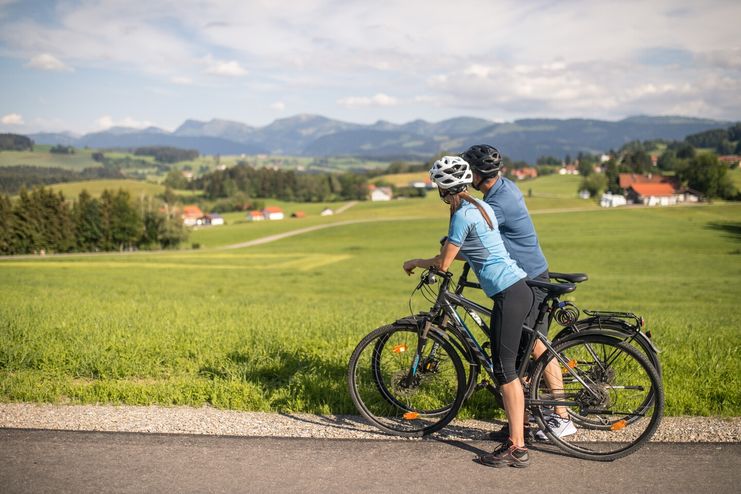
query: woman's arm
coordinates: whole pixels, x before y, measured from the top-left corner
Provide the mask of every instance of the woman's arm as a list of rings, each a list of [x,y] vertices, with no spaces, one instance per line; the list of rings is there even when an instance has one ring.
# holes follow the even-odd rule
[[[449,242],[446,242],[443,246],[440,254],[432,258],[424,259],[412,259],[407,261],[403,264],[403,268],[408,275],[413,274],[415,268],[421,268],[425,269],[433,266],[443,271],[447,271],[450,266],[457,256],[461,248]]]

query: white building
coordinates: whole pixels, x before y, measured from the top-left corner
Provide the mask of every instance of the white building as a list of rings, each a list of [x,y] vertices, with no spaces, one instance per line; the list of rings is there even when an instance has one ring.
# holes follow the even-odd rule
[[[263,211],[264,217],[268,220],[280,220],[284,219],[284,213],[281,208],[275,207],[266,207]]]
[[[376,201],[390,201],[393,195],[391,188],[387,187],[379,187],[371,186],[370,191],[370,200],[375,202]]]
[[[603,194],[600,200],[600,207],[614,207],[623,206],[627,204],[626,198],[622,195],[614,194],[608,192]]]

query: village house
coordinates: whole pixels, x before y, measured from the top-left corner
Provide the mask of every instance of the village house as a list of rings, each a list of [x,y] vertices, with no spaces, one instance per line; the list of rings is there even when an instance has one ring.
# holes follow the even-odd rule
[[[196,224],[206,226],[219,226],[224,224],[224,219],[219,214],[215,213],[210,213],[203,216],[197,220]]]
[[[261,211],[249,211],[247,214],[246,218],[247,220],[252,222],[257,221],[261,221],[265,220],[265,217]]]
[[[305,212],[301,211],[296,211],[291,214],[292,219],[293,218],[295,218],[300,219],[306,217]]]
[[[188,205],[183,207],[183,211],[182,215],[183,225],[188,226],[194,226],[198,224],[198,220],[204,216],[204,214],[200,208],[196,205]]]
[[[267,207],[263,210],[263,214],[266,220],[280,220],[284,219],[284,213],[282,209],[278,207]]]
[[[619,185],[621,189],[626,190],[633,185],[639,183],[651,183],[656,184],[663,183],[667,183],[676,189],[678,186],[678,180],[674,177],[670,177],[657,174],[652,174],[650,173],[645,175],[632,173],[619,173]]]
[[[741,164],[741,155],[723,155],[718,157],[719,161],[731,167],[737,166],[737,165]]]
[[[330,208],[325,208],[320,212],[320,216],[326,216],[333,215],[334,213],[334,211]]]
[[[627,204],[626,198],[622,195],[616,194],[612,194],[608,192],[603,194],[600,200],[600,207],[614,207],[623,206]]]
[[[569,164],[561,167],[558,171],[559,175],[578,175],[579,173],[577,166],[573,164]]]
[[[368,186],[370,199],[372,201],[389,201],[393,197],[393,193],[390,187],[378,187],[372,184]]]
[[[512,172],[512,176],[518,180],[531,179],[537,178],[538,174],[537,169],[533,167],[523,167],[525,168],[514,169]]]
[[[663,206],[674,205],[681,201],[680,196],[671,183],[635,183],[629,186],[626,193],[629,200],[633,203],[643,204],[649,206]]]

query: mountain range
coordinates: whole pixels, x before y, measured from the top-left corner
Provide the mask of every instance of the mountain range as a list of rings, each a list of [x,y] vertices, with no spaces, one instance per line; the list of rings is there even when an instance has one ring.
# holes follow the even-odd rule
[[[511,159],[533,162],[539,157],[548,155],[560,158],[582,152],[599,153],[618,148],[629,141],[654,139],[681,140],[688,135],[707,130],[730,126],[730,122],[675,116],[636,116],[613,122],[589,119],[526,119],[502,123],[471,117],[458,117],[434,123],[423,120],[416,120],[403,124],[380,121],[369,125],[344,122],[317,115],[303,114],[277,120],[263,127],[255,127],[240,122],[218,119],[207,121],[187,120],[172,132],[154,127],[143,129],[115,127],[102,131],[78,136],[68,133],[38,133],[29,135],[37,144],[58,144],[97,148],[128,148],[157,145],[194,149],[205,155],[266,154],[308,156],[352,156],[377,159],[426,159],[441,151],[460,152],[472,144],[492,144]]]

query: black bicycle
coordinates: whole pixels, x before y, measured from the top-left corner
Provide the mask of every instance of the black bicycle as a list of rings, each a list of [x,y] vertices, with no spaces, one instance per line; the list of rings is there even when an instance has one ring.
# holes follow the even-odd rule
[[[431,269],[423,272],[417,290],[438,286],[432,310],[402,319],[373,331],[361,340],[351,356],[348,372],[348,383],[353,402],[364,417],[383,431],[398,435],[418,437],[438,431],[453,420],[465,400],[475,388],[484,387],[498,396],[498,388],[489,382],[477,383],[477,376],[482,368],[494,383],[493,365],[484,347],[479,344],[456,310],[460,307],[478,316],[472,319],[488,334],[488,329],[480,316],[490,317],[490,310],[449,290],[452,274]],[[630,454],[648,441],[657,428],[663,414],[664,394],[658,372],[642,353],[620,339],[596,331],[586,330],[566,336],[559,342],[553,344],[525,324],[523,330],[529,339],[525,355],[530,355],[538,338],[548,350],[534,363],[525,358],[517,371],[526,387],[526,406],[551,442],[578,457],[587,459],[610,460]],[[564,437],[555,436],[546,419],[554,407],[566,407],[573,418],[577,433]],[[573,283],[556,284],[528,281],[529,285],[546,289],[549,295],[539,308],[538,322],[547,317],[549,302],[576,289]],[[546,369],[554,358],[562,371],[563,389],[550,389],[546,382]]]
[[[649,331],[644,332],[645,322],[643,318],[630,312],[583,310],[588,317],[583,319],[579,319],[581,312],[571,301],[562,301],[557,295],[550,293],[542,309],[546,311],[546,327],[550,328],[554,320],[563,327],[554,337],[551,343],[555,344],[568,336],[585,331],[602,334],[616,338],[642,352],[661,376],[661,368],[657,349],[651,340],[651,335]],[[562,283],[578,284],[588,280],[587,273],[571,273],[549,272],[550,279]],[[460,296],[465,288],[481,289],[480,283],[468,281],[470,267],[467,261],[456,284],[455,293]],[[477,366],[470,366],[467,376],[467,399],[478,389],[486,386],[476,382],[479,374]],[[598,428],[605,426],[586,418],[570,413],[572,420]],[[489,337],[488,328],[484,322],[477,319],[476,313],[470,309],[465,309],[466,313],[471,316]],[[649,407],[654,396],[648,393],[643,407]],[[520,359],[528,357],[522,349],[519,356]],[[628,421],[638,420],[638,416],[627,417]],[[533,365],[533,361],[528,362]]]

